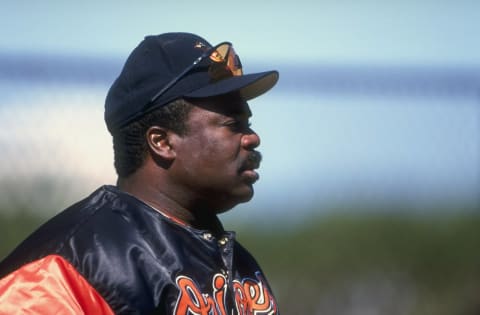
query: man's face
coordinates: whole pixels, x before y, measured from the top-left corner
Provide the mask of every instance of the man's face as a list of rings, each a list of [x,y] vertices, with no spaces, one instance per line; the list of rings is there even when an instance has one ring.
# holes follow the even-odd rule
[[[253,195],[253,184],[258,178],[258,174],[253,170],[259,167],[261,155],[254,149],[261,143],[258,135],[250,128],[249,121],[251,114],[248,104],[244,101],[237,97],[231,96],[227,97],[219,97],[195,102],[186,122],[187,132],[179,141],[176,148],[176,156],[172,166],[175,170],[175,180],[190,197],[197,201],[200,207],[219,212],[227,210],[239,203],[249,201]]]

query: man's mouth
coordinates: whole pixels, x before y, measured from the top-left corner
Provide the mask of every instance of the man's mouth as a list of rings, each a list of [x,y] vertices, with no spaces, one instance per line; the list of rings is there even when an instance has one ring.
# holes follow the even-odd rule
[[[240,171],[245,178],[251,183],[253,183],[259,179],[259,174],[254,170],[259,168],[262,157],[260,153],[261,152],[254,151],[250,152],[240,170]]]
[[[241,171],[258,169],[260,165],[261,159],[262,161],[262,156],[260,152],[257,151],[253,151],[249,153],[246,160],[241,168]]]

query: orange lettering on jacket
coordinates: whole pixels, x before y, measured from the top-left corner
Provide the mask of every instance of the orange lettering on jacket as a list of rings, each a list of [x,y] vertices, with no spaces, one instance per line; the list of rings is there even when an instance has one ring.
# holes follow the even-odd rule
[[[179,315],[195,314],[196,315],[227,315],[225,308],[226,280],[224,276],[220,274],[216,274],[213,279],[213,297],[202,293],[194,281],[190,278],[184,276],[180,276],[176,278],[177,285],[180,291],[175,309],[174,314]]]
[[[177,277],[176,282],[180,292],[177,301],[174,313],[176,315],[227,315],[225,303],[227,284],[226,278],[221,274],[215,274],[212,280],[212,294],[202,293],[198,286],[191,278],[183,276]],[[254,314],[258,315],[265,314],[277,314],[277,309],[276,302],[263,281],[258,272],[255,279],[246,278],[241,281],[233,280],[233,287],[237,311],[239,315],[249,315]]]
[[[277,305],[272,295],[262,280],[260,273],[256,273],[256,280],[247,278],[240,282],[235,280],[233,284],[235,293],[235,301],[238,314],[242,315],[261,314],[277,314]]]

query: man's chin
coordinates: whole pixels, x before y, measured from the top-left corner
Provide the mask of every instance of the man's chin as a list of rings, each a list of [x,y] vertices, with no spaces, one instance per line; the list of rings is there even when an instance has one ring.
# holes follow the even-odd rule
[[[218,208],[217,213],[222,213],[227,211],[233,208],[237,205],[243,203],[245,203],[249,201],[253,198],[254,194],[253,186],[251,185],[247,185],[249,186],[244,189],[242,189],[242,191],[230,196],[223,201],[225,201],[222,206]]]

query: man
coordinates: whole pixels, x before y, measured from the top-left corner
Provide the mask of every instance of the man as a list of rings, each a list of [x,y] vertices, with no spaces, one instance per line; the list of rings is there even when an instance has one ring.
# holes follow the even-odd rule
[[[88,197],[66,209],[37,230],[0,264],[0,314],[278,314],[277,305],[264,275],[252,256],[236,241],[234,233],[225,231],[216,215],[251,199],[261,157],[255,149],[261,141],[249,125],[250,109],[246,102],[272,88],[278,80],[278,73],[274,71],[243,75],[240,61],[229,42],[213,47],[201,37],[186,33],[168,33],[156,36],[148,36],[136,47],[127,60],[122,71],[108,93],[105,106],[105,122],[113,138],[115,165],[118,176],[117,186],[103,186]]]

